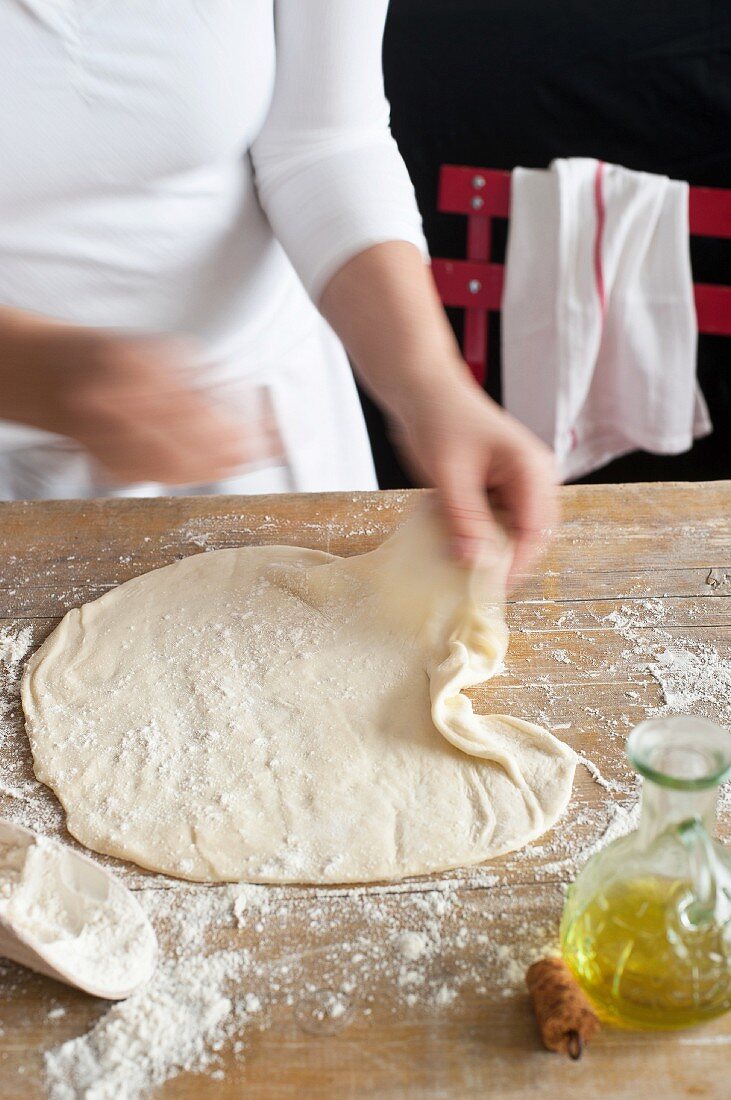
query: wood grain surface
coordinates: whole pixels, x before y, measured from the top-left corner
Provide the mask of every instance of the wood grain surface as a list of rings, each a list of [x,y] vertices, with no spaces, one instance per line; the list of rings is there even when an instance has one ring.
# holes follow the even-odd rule
[[[537,571],[522,578],[507,608],[512,640],[505,674],[473,693],[477,706],[547,723],[586,758],[577,774],[572,805],[556,830],[529,850],[469,871],[410,881],[402,892],[381,894],[379,905],[397,923],[399,906],[448,887],[458,902],[443,918],[460,925],[434,964],[448,977],[458,971],[479,974],[480,981],[462,981],[451,1003],[405,1005],[389,972],[375,976],[372,990],[354,989],[346,1024],[337,1034],[315,1034],[299,1026],[296,1005],[273,1001],[264,1027],[247,1030],[243,1057],[223,1051],[224,1078],[182,1073],[154,1093],[163,1097],[273,1100],[378,1097],[384,1100],[490,1097],[617,1098],[728,1097],[730,1089],[731,1015],[696,1031],[650,1036],[605,1028],[579,1064],[541,1050],[522,983],[499,974],[494,955],[480,947],[486,932],[508,945],[557,932],[565,888],[585,856],[637,797],[623,753],[628,729],[666,702],[654,662],[665,647],[682,646],[701,661],[731,658],[731,482],[716,483],[570,487],[562,490],[563,522]],[[375,547],[417,502],[418,492],[247,497],[224,497],[0,504],[0,629],[30,627],[35,648],[70,609],[143,572],[215,548],[273,543],[298,544],[349,556]],[[86,1031],[109,1006],[9,964],[0,963],[0,1099],[44,1097],[42,1051]],[[327,957],[329,985],[348,975],[347,951],[339,950],[362,932],[354,905],[342,906],[342,890],[279,888],[284,903],[276,929],[228,928],[215,931],[228,945],[296,957],[308,984],[321,987]],[[45,832],[68,840],[55,798],[34,782],[17,703],[12,699],[0,752],[0,814],[40,825]],[[133,889],[174,890],[171,880],[107,859]],[[727,721],[731,700],[714,694],[712,682],[696,709]],[[728,797],[719,823],[722,838],[731,839]]]

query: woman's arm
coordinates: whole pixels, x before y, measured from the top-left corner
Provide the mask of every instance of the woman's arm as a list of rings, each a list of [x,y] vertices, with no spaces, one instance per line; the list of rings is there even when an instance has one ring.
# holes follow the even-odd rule
[[[112,476],[122,482],[158,481],[170,484],[195,484],[227,476],[257,450],[251,440],[243,440],[236,424],[206,404],[199,394],[182,383],[180,369],[186,363],[187,349],[167,338],[138,339],[63,323],[20,310],[0,306],[0,418],[76,439]]]
[[[389,413],[404,452],[420,478],[438,488],[451,525],[458,554],[469,560],[490,530],[491,517],[485,490],[505,509],[518,539],[513,571],[520,569],[532,555],[541,530],[554,520],[555,475],[550,452],[478,390],[461,359],[422,257],[426,251],[412,185],[388,128],[389,110],[383,87],[381,45],[388,0],[275,0],[277,71],[271,111],[252,149],[259,195],[274,230],[311,295],[344,342],[365,385]]]
[[[370,248],[348,261],[330,280],[321,299],[321,310],[342,339],[366,388],[388,413],[398,445],[419,478],[437,488],[452,531],[457,555],[468,562],[477,556],[480,544],[489,539],[493,523],[490,502],[500,508],[516,539],[512,576],[528,565],[539,547],[544,531],[556,521],[556,475],[552,452],[479,390],[462,359],[427,269],[417,248],[395,240]]]

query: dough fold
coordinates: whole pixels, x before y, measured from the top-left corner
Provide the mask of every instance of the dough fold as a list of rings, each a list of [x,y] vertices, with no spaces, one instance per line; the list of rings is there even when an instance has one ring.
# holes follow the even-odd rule
[[[68,615],[28,663],[22,684],[22,699],[37,777],[53,789],[66,809],[68,830],[85,846],[176,876],[203,881],[348,883],[386,880],[473,864],[522,846],[552,826],[569,801],[575,765],[574,752],[540,726],[505,715],[477,714],[464,690],[488,681],[500,668],[509,642],[503,609],[508,552],[500,546],[476,570],[463,570],[450,560],[439,518],[431,507],[421,507],[391,538],[369,554],[346,558],[288,546],[249,547],[197,555],[134,579]]]

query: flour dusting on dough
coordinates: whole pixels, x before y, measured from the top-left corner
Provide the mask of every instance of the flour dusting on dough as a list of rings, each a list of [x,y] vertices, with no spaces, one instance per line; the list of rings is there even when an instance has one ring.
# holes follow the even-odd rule
[[[502,609],[508,555],[506,546],[486,568],[471,573],[452,562],[436,511],[423,509],[373,552],[347,559],[288,546],[249,547],[196,555],[123,584],[95,602],[70,612],[29,663],[21,691],[36,775],[57,793],[66,811],[69,831],[88,847],[173,875],[205,881],[322,882],[380,881],[472,864],[520,847],[549,828],[567,805],[575,764],[573,752],[542,727],[501,714],[477,714],[465,690],[490,678],[501,667],[508,640]]]

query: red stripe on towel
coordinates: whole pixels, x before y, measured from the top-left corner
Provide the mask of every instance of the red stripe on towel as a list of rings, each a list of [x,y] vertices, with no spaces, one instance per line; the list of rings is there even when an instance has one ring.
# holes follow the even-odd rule
[[[606,315],[606,297],[602,261],[602,245],[606,214],[605,208],[603,187],[605,163],[598,160],[596,170],[594,188],[596,215],[596,230],[594,250],[594,262],[596,283],[603,323]]]

